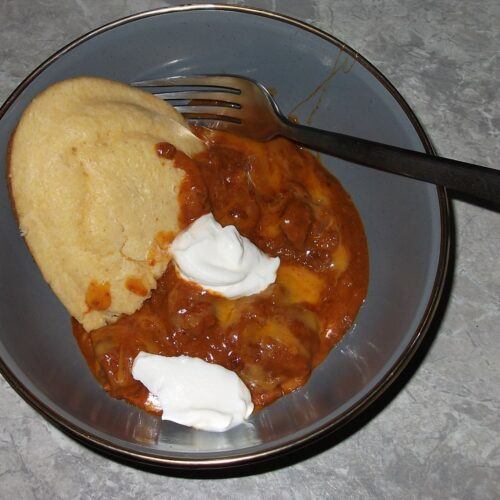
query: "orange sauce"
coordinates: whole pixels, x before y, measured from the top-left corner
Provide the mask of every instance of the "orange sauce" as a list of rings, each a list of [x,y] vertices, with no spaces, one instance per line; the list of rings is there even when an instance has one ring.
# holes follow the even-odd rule
[[[276,282],[259,294],[234,300],[217,296],[181,279],[171,262],[143,307],[134,314],[120,318],[117,322],[88,333],[74,320],[73,331],[92,371],[111,396],[125,399],[145,409],[147,390],[131,377],[131,365],[139,351],[171,356],[187,355],[201,358],[235,371],[249,388],[255,405],[260,408],[304,384],[312,372],[352,325],[366,294],[368,282],[368,249],[361,221],[350,198],[336,179],[326,171],[314,156],[290,141],[280,138],[263,144],[226,133],[195,128],[196,133],[208,144],[207,150],[192,160],[174,148],[174,164],[186,173],[180,192],[180,226],[184,227],[210,211],[223,226],[232,224],[263,251],[282,260]],[[172,150],[162,142],[161,153]]]
[[[109,308],[111,304],[111,299],[110,286],[109,282],[99,283],[93,279],[89,284],[86,293],[85,301],[89,311],[94,310],[100,311],[105,310]]]
[[[147,296],[148,292],[148,290],[140,278],[128,277],[125,283],[126,288],[133,293],[140,296]]]
[[[176,150],[175,146],[167,142],[161,142],[157,144],[156,145],[156,151],[158,156],[162,158],[168,159],[172,159],[174,158],[176,154]]]

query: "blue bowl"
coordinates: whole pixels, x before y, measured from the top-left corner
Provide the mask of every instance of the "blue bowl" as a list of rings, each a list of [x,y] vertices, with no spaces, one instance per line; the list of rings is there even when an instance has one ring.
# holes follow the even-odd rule
[[[6,379],[29,403],[77,439],[125,458],[167,467],[219,467],[239,465],[287,451],[344,424],[370,404],[388,387],[416,350],[435,311],[443,285],[447,265],[449,241],[449,219],[445,192],[435,186],[344,162],[324,155],[323,164],[338,178],[351,195],[361,215],[367,235],[370,255],[370,284],[367,298],[354,327],[314,372],[307,385],[254,415],[248,423],[221,434],[198,431],[162,421],[121,401],[111,399],[94,380],[72,336],[69,317],[40,274],[20,236],[5,183],[0,186],[0,274],[0,368]],[[244,74],[273,88],[282,111],[296,115],[302,123],[421,151],[432,153],[430,143],[409,107],[395,89],[368,61],[337,39],[309,25],[279,15],[248,8],[212,5],[168,8],[140,14],[103,26],[65,47],[36,69],[7,100],[0,112],[0,155],[5,158],[10,136],[23,110],[34,96],[53,82],[77,75],[94,75],[129,82],[170,75],[210,73]]]

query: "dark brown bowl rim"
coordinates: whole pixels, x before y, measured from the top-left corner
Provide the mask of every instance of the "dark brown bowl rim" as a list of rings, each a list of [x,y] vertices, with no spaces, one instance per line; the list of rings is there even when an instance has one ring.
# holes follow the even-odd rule
[[[450,215],[448,198],[444,188],[436,186],[440,210],[441,233],[440,252],[437,271],[430,298],[422,318],[410,342],[390,370],[364,398],[341,414],[321,427],[297,439],[266,450],[224,457],[218,457],[211,459],[185,459],[162,457],[157,455],[137,452],[90,434],[70,422],[42,402],[23,385],[0,358],[0,371],[4,377],[22,398],[59,428],[78,440],[92,447],[127,461],[159,467],[177,469],[219,469],[227,467],[234,467],[270,458],[280,454],[289,452],[342,427],[359,414],[386,391],[406,366],[421,343],[435,313],[443,291],[449,261],[450,243]],[[46,60],[21,82],[0,108],[0,120],[26,87],[54,61],[77,46],[99,34],[130,22],[153,16],[184,11],[209,10],[231,11],[265,17],[273,20],[287,23],[316,35],[333,44],[347,53],[368,70],[396,100],[406,114],[416,131],[427,153],[435,155],[435,151],[421,124],[403,97],[382,73],[359,53],[335,37],[306,23],[285,15],[255,8],[220,4],[202,4],[161,8],[134,14],[111,22],[89,32],[65,46]]]

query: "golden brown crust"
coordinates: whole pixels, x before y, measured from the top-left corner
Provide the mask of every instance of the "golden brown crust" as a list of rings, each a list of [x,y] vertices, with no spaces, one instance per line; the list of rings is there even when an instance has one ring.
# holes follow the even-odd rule
[[[8,146],[6,177],[12,207],[27,246],[45,278],[71,314],[89,330],[114,321],[122,314],[129,314],[138,309],[156,285],[156,280],[164,271],[169,259],[167,253],[153,265],[148,264],[148,253],[157,233],[161,231],[178,231],[176,192],[184,174],[156,154],[155,145],[160,140],[167,140],[188,154],[200,151],[204,145],[184,124],[182,117],[169,105],[149,94],[119,83],[92,77],[79,77],[54,84],[39,94],[25,110],[18,125],[11,135]],[[89,311],[85,301],[85,294],[91,281],[110,282],[110,304],[106,309]],[[131,275],[140,277],[148,293],[140,295],[127,289],[124,281]]]

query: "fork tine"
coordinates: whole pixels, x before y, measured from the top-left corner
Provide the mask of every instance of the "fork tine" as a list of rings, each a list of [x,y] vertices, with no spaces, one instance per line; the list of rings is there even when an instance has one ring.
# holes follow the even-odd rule
[[[175,76],[158,79],[140,81],[131,83],[132,86],[141,87],[185,86],[214,87],[220,87],[225,89],[230,92],[239,94],[241,91],[237,85],[237,81],[234,77],[224,76],[199,75],[197,76]]]
[[[182,91],[160,92],[152,92],[152,94],[165,100],[211,100],[219,102],[226,102],[229,104],[240,104],[241,100],[240,95],[228,92],[213,92],[205,90],[199,90],[197,91]]]
[[[183,114],[187,114],[199,116],[206,115],[218,116],[228,118],[237,119],[239,120],[241,116],[241,112],[239,109],[225,106],[221,106],[191,105],[175,105],[174,108],[178,111]]]
[[[228,130],[257,140],[266,141],[282,133],[280,120],[286,121],[279,110],[269,90],[260,83],[245,76],[211,74],[213,75],[199,75],[173,76],[157,79],[138,81],[131,84],[153,93],[168,102],[191,123],[211,128]]]
[[[211,118],[195,118],[185,117],[188,122],[193,125],[212,129],[229,131],[236,133],[241,133],[242,128],[242,124],[240,121],[226,120],[219,120]]]

